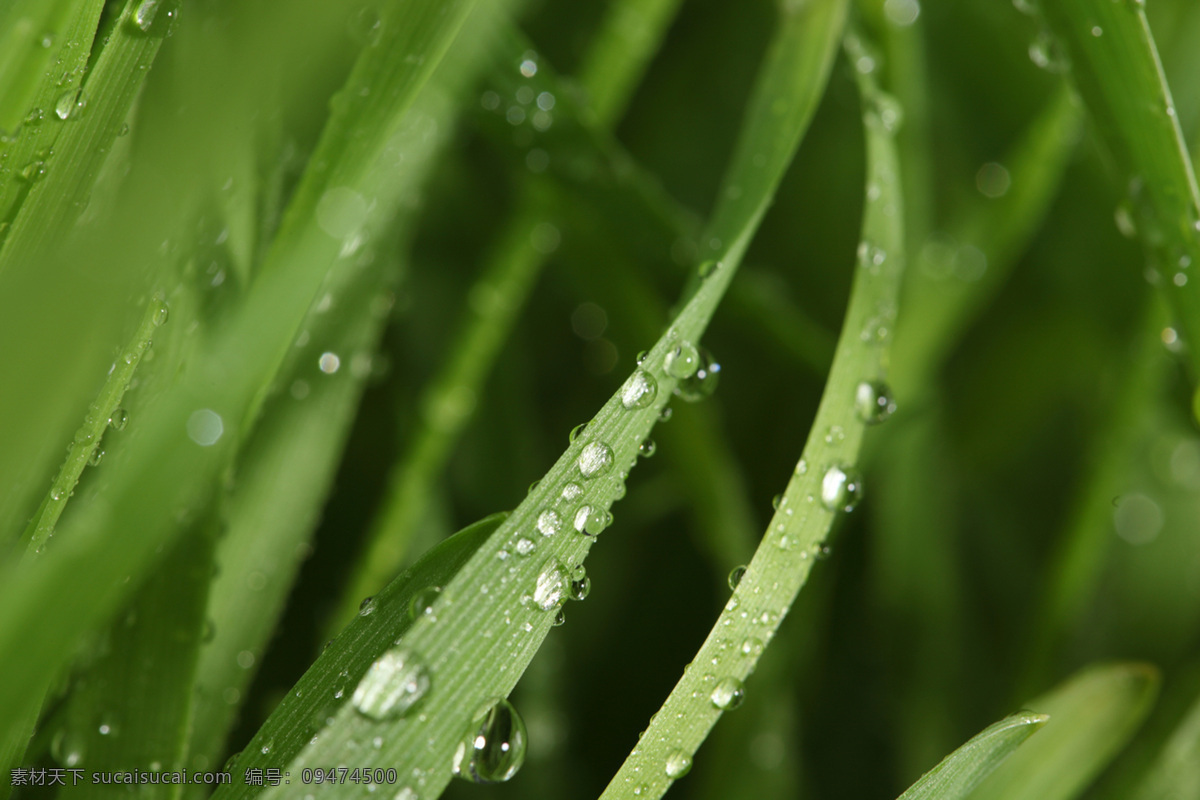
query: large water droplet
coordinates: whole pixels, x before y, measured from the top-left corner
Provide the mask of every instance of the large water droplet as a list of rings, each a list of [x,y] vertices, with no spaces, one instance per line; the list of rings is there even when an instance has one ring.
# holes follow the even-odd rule
[[[60,95],[57,100],[54,108],[56,116],[63,121],[78,115],[86,105],[86,100],[82,90],[70,89]]]
[[[524,761],[527,739],[525,724],[518,713],[506,699],[497,699],[485,712],[476,715],[471,728],[460,743],[454,757],[453,766],[454,775],[465,780],[481,783],[493,783],[507,781],[517,773]]]
[[[591,442],[583,448],[577,460],[577,465],[582,476],[589,479],[603,474],[610,470],[613,462],[613,452],[606,444],[599,442]]]
[[[868,381],[864,380],[857,385],[855,393],[855,408],[858,416],[866,424],[877,424],[887,420],[896,409],[896,405],[891,395],[889,387],[881,381]]]
[[[687,402],[697,402],[706,398],[714,392],[717,386],[721,368],[708,351],[703,349],[699,349],[696,369],[690,376],[680,379],[674,392]]]
[[[625,409],[640,409],[649,406],[655,398],[657,393],[657,384],[651,373],[638,369],[627,379],[620,392],[621,403]]]
[[[821,488],[821,502],[828,510],[849,512],[853,511],[863,496],[863,485],[861,475],[854,468],[837,465],[829,466],[822,479]]]
[[[549,610],[563,604],[568,588],[569,580],[566,570],[559,563],[552,561],[546,564],[537,579],[533,599],[541,610]]]
[[[162,4],[162,0],[142,0],[130,15],[130,19],[134,26],[145,33],[150,32],[160,7]]]
[[[536,522],[536,528],[541,535],[547,537],[552,536],[561,530],[562,524],[561,516],[555,511],[551,509],[544,509],[539,515]]]
[[[688,753],[680,749],[674,749],[668,755],[664,764],[664,771],[668,778],[675,780],[683,777],[690,771],[692,764],[692,758]]]
[[[687,378],[693,375],[699,366],[700,360],[700,354],[694,345],[685,340],[680,342],[666,354],[663,365],[665,372],[672,377],[679,379]]]
[[[713,705],[717,708],[723,710],[730,710],[739,707],[744,699],[744,689],[742,681],[735,677],[730,676],[721,680],[712,691],[710,698]]]
[[[352,700],[354,707],[365,716],[379,721],[397,718],[402,715],[425,695],[430,686],[429,674],[414,654],[403,648],[392,648],[374,662],[355,690]]]
[[[611,514],[603,508],[588,505],[584,505],[576,510],[573,520],[573,526],[576,531],[591,536],[598,536],[611,522]]]

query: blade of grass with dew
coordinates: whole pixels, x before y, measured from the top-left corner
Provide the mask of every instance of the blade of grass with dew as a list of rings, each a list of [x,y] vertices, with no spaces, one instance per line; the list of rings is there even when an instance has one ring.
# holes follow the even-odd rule
[[[129,590],[118,581],[125,575],[143,575],[158,547],[169,542],[178,510],[202,506],[242,427],[252,421],[328,270],[342,258],[351,264],[374,258],[367,241],[392,217],[405,187],[393,183],[387,166],[398,157],[392,146],[411,102],[455,37],[471,2],[448,4],[417,0],[404,6],[406,25],[396,25],[397,9],[390,5],[382,10],[384,31],[378,42],[362,52],[314,156],[312,168],[302,182],[258,280],[237,314],[141,423],[144,436],[114,478],[112,490],[83,513],[66,520],[54,547],[23,570],[6,565],[0,587],[0,648],[20,648],[27,658],[13,665],[0,690],[0,718],[6,718],[21,705],[22,696],[65,663],[78,636],[111,614]]]
[[[654,345],[639,369],[611,399],[516,510],[439,594],[431,613],[418,619],[394,648],[373,653],[378,659],[356,690],[357,702],[342,703],[329,724],[287,766],[292,773],[351,760],[362,768],[391,767],[411,781],[407,789],[436,795],[451,778],[450,764],[475,711],[509,693],[550,627],[595,536],[611,521],[607,506],[619,495],[630,463],[680,380],[664,368],[669,353],[675,374],[690,375],[675,360],[695,361],[690,349],[713,313],[797,145],[823,89],[845,13],[845,4],[827,1],[787,11],[754,95],[733,164],[734,176],[747,191],[724,201],[712,232],[728,243],[728,258],[702,281],[666,335]],[[254,789],[235,785],[218,793],[223,798],[253,795]],[[250,747],[252,755],[264,748],[274,726],[269,725]],[[366,787],[339,786],[337,795],[368,794]],[[284,796],[284,787],[268,787],[263,797]],[[420,714],[401,713],[419,698]]]
[[[0,171],[0,239],[1,243],[20,203],[32,182],[40,178],[39,153],[48,153],[64,128],[58,106],[67,117],[75,110],[76,96],[86,67],[104,2],[97,0],[23,0],[10,4],[0,15],[0,30],[5,31],[0,46],[0,130],[0,164],[7,168]]]
[[[475,305],[451,349],[452,355],[420,400],[423,413],[411,444],[390,474],[386,504],[371,527],[364,553],[331,620],[335,629],[351,617],[360,599],[382,585],[401,565],[416,526],[424,515],[432,481],[441,473],[453,447],[469,419],[486,378],[547,258],[545,238],[553,227],[553,204],[547,188],[527,179],[517,208],[496,242],[474,292],[492,299]],[[605,19],[588,53],[589,65],[580,83],[593,98],[592,112],[599,126],[611,128],[651,55],[656,51],[680,0],[618,0],[609,6]],[[535,63],[532,76],[524,77],[523,56],[534,49],[512,28],[506,27],[498,52],[507,56],[497,72],[512,76],[519,86],[510,86],[512,96],[520,89],[534,91],[542,105],[567,104],[567,94],[548,80],[549,66]],[[546,86],[529,84],[539,71]],[[551,120],[548,108],[537,111]]]
[[[1063,46],[1071,66],[1071,73],[1106,145],[1113,152],[1134,210],[1134,219],[1186,343],[1200,341],[1200,281],[1189,280],[1188,267],[1200,262],[1200,193],[1145,13],[1143,1],[1064,0],[1043,5],[1045,20]],[[1200,378],[1200,347],[1188,347],[1184,349],[1194,382]]]
[[[1133,800],[1168,800],[1200,796],[1200,699],[1198,699],[1165,743],[1158,757],[1132,796]]]
[[[862,493],[861,477],[854,466],[867,422],[875,418],[874,400],[864,405],[859,399],[865,385],[873,396],[885,370],[887,345],[895,315],[904,257],[901,196],[892,132],[881,112],[887,113],[868,74],[859,71],[867,133],[867,198],[855,280],[834,363],[807,444],[759,547],[706,640],[606,790],[602,798],[658,797],[689,770],[694,754],[724,710],[735,706],[763,648],[769,643],[806,580],[839,513],[852,510]]]
[[[1041,728],[1050,718],[1044,714],[1020,712],[993,724],[948,756],[900,796],[899,800],[959,800],[966,797],[985,778],[1016,751],[1018,747]]]
[[[333,309],[369,309],[369,314],[331,314],[322,301],[310,313],[303,326],[309,333],[309,346],[297,349],[296,363],[286,370],[288,389],[269,404],[262,423],[239,456],[237,482],[226,502],[227,530],[217,549],[221,572],[215,580],[208,614],[215,634],[202,652],[196,692],[203,698],[193,727],[192,768],[200,770],[214,764],[240,702],[254,677],[254,669],[243,666],[247,651],[257,664],[266,649],[286,601],[334,475],[364,384],[372,371],[369,354],[375,350],[393,302],[385,286],[394,280],[396,268],[388,267],[365,275],[355,270],[331,276],[325,292]],[[396,179],[412,187],[419,186],[438,161],[437,156],[453,127],[454,99],[472,68],[450,57],[414,103],[402,148],[408,172]],[[347,375],[329,376],[315,369],[320,352],[341,353]],[[466,23],[465,40],[483,48],[482,31],[487,15],[477,13]],[[393,223],[406,241],[415,220],[415,207]],[[256,614],[243,613],[250,605],[258,609]]]
[[[1080,672],[1050,692],[1027,703],[1029,710],[1049,716],[1049,720],[1033,744],[1016,752],[970,795],[970,800],[1019,800],[1036,797],[1040,800],[1068,800],[1079,796],[1133,735],[1153,704],[1159,683],[1158,671],[1150,665],[1136,663],[1119,663],[1090,667]]]

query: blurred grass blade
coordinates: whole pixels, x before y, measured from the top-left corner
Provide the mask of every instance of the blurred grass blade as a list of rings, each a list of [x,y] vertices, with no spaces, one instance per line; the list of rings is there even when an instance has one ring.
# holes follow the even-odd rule
[[[5,564],[0,585],[0,650],[25,653],[0,686],[0,720],[11,719],[29,692],[63,667],[80,635],[103,621],[129,592],[120,578],[145,574],[160,547],[171,540],[179,510],[205,506],[219,469],[227,464],[236,441],[249,429],[330,268],[369,264],[375,255],[368,242],[390,221],[407,186],[382,165],[393,163],[411,102],[453,40],[471,4],[417,0],[404,6],[405,25],[399,25],[395,6],[383,10],[384,33],[376,44],[365,49],[346,86],[259,277],[237,312],[193,360],[191,367],[145,416],[137,449],[131,446],[106,495],[64,519],[55,547],[23,570]]]
[[[1124,663],[1088,668],[1049,693],[1029,702],[1028,707],[1034,712],[1049,715],[1050,719],[1033,744],[1018,751],[1001,766],[970,796],[970,800],[1023,800],[1028,797],[1043,800],[1068,800],[1080,796],[1095,776],[1107,766],[1134,733],[1154,702],[1159,684],[1158,671],[1147,664]]]
[[[474,293],[492,298],[487,304],[474,304],[445,364],[421,398],[422,419],[404,455],[392,470],[385,503],[368,536],[366,550],[331,621],[335,630],[350,619],[359,599],[377,589],[400,567],[419,521],[423,517],[433,481],[440,475],[460,432],[470,418],[483,384],[548,256],[544,240],[555,216],[553,203],[547,187],[527,179],[516,209],[493,247]],[[589,50],[598,63],[581,80],[585,91],[598,90],[591,110],[600,125],[611,128],[642,68],[659,44],[679,0],[616,0],[608,9],[605,22]],[[505,56],[497,73],[513,76],[521,75],[520,64],[532,47],[509,27],[499,49]],[[536,71],[549,86],[533,89],[541,97],[548,91],[556,106],[567,107],[568,95],[549,79],[550,66],[543,62]]]
[[[839,514],[852,510],[862,495],[862,478],[854,467],[868,420],[855,409],[864,384],[887,406],[891,401],[882,381],[904,263],[902,196],[893,138],[896,110],[892,101],[879,93],[867,72],[859,74],[867,141],[867,200],[851,297],[830,376],[802,456],[758,548],[706,640],[606,790],[603,799],[658,797],[689,770],[693,756],[723,711],[735,707],[764,647],[770,642],[813,568],[814,562],[826,553],[824,542]],[[790,39],[825,33],[830,54],[841,32],[841,9],[831,4],[820,10],[822,25],[800,15],[785,18],[768,63],[786,64],[802,46]],[[846,40],[851,51],[861,46],[853,35]],[[777,87],[770,79],[759,85]]]
[[[1191,707],[1186,716],[1171,735],[1141,784],[1133,795],[1132,800],[1175,800],[1179,798],[1200,797],[1200,698]]]
[[[959,800],[966,797],[983,779],[1014,753],[1022,743],[1041,728],[1049,719],[1045,714],[1022,712],[1006,718],[990,726],[947,757],[900,796],[899,800]]]
[[[1045,19],[1062,44],[1071,65],[1071,73],[1095,121],[1097,130],[1114,154],[1133,207],[1134,220],[1186,342],[1200,342],[1200,280],[1189,280],[1189,267],[1200,262],[1200,193],[1142,2],[1102,0],[1061,0],[1043,4]],[[1194,382],[1200,379],[1200,347],[1185,348]]]
[[[168,307],[160,295],[149,298],[142,321],[132,340],[114,363],[102,390],[90,407],[86,418],[69,447],[67,458],[55,479],[48,494],[26,530],[23,538],[32,554],[38,554],[42,552],[71,496],[82,472],[90,464],[98,464],[106,452],[100,447],[104,434],[109,427],[120,430],[125,424],[125,412],[120,405],[143,356],[152,345],[154,331],[168,318]]]

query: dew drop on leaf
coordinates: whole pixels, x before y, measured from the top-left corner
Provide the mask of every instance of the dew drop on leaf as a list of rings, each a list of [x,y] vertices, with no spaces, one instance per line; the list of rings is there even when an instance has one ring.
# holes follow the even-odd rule
[[[591,586],[591,582],[583,565],[579,565],[572,571],[571,575],[569,595],[572,600],[579,601],[586,599],[590,592]]]
[[[429,616],[433,621],[433,605],[443,590],[438,586],[429,586],[417,592],[409,602],[409,616],[414,621],[424,616]]]
[[[822,479],[820,497],[822,503],[828,510],[849,512],[853,511],[863,496],[863,488],[862,477],[855,468],[833,465],[828,468]]]
[[[690,376],[680,379],[674,392],[687,402],[697,402],[710,396],[716,389],[721,368],[719,363],[715,361],[707,350],[699,349],[696,368]]]
[[[892,397],[889,386],[880,381],[864,381],[858,383],[855,392],[855,408],[858,416],[865,424],[878,424],[889,418],[896,409],[896,405]]]
[[[154,304],[152,319],[154,326],[158,327],[166,323],[169,317],[169,308],[164,298],[157,296],[150,301]]]
[[[664,371],[673,378],[680,379],[691,377],[699,367],[700,355],[695,345],[685,340],[679,343],[667,353],[663,365]]]
[[[710,695],[711,702],[717,708],[723,710],[731,710],[740,706],[744,699],[744,688],[741,680],[731,676],[723,679],[717,683]]]
[[[577,465],[581,475],[588,479],[602,475],[610,470],[613,462],[613,453],[609,446],[600,442],[592,442],[584,447],[577,460]]]
[[[552,509],[544,509],[539,515],[536,522],[536,527],[538,531],[542,536],[547,537],[553,536],[561,530],[562,524],[561,516],[557,512]],[[574,486],[578,488],[578,484],[568,484],[568,486]],[[566,488],[564,487],[564,498],[566,495]]]
[[[654,455],[656,451],[656,444],[653,439],[647,437],[639,446],[638,451],[638,455],[642,457],[650,457]]]
[[[381,721],[400,717],[426,694],[430,687],[430,676],[418,659],[406,649],[394,648],[387,651],[374,662],[358,685],[352,698],[352,703],[358,712],[373,719]]]
[[[690,771],[692,764],[692,759],[690,755],[681,749],[674,749],[667,756],[664,766],[664,770],[667,777],[674,780],[684,777]]]
[[[649,406],[657,396],[657,384],[651,373],[638,369],[627,379],[620,392],[621,403],[625,409],[640,409]]]
[[[572,502],[578,499],[583,493],[583,488],[577,483],[569,482],[562,487],[561,498],[566,501]]]
[[[497,783],[509,780],[518,772],[524,761],[527,743],[526,727],[521,717],[507,699],[496,699],[482,714],[476,714],[471,727],[460,743],[454,757],[453,770],[455,776],[476,783]]]
[[[359,616],[369,616],[374,612],[376,605],[374,598],[370,596],[362,600],[359,607]]]
[[[745,565],[734,567],[728,575],[728,584],[731,590],[735,590],[739,584],[747,569]]]
[[[573,527],[578,532],[590,536],[598,536],[611,522],[611,514],[602,508],[587,505],[583,505],[576,510],[573,520]]]
[[[127,423],[128,415],[126,411],[122,408],[117,408],[111,414],[108,421],[109,425],[115,430],[119,431],[123,429]]]
[[[536,581],[533,598],[538,607],[545,611],[555,608],[563,603],[567,592],[569,579],[566,570],[558,562],[550,561],[544,567]]]

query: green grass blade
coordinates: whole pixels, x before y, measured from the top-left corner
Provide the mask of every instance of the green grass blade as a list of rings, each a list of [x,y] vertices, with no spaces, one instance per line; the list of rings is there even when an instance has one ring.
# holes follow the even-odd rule
[[[1142,3],[1105,0],[1064,0],[1043,5],[1046,22],[1058,37],[1071,64],[1071,73],[1105,142],[1113,152],[1134,209],[1135,222],[1186,342],[1200,341],[1200,281],[1189,279],[1189,266],[1200,262],[1200,193]],[[1200,348],[1190,347],[1186,350],[1194,381],[1200,374]]]
[[[422,419],[411,445],[392,471],[386,504],[368,534],[366,550],[333,617],[334,630],[351,618],[359,600],[386,582],[402,563],[416,528],[425,513],[434,480],[440,475],[457,439],[471,416],[483,384],[547,258],[546,247],[536,245],[555,216],[553,199],[546,187],[529,180],[516,209],[492,250],[475,292],[492,300],[473,308],[445,364],[421,399]],[[599,126],[611,128],[637,76],[658,46],[679,0],[619,0],[609,7],[607,21],[589,51],[597,63],[580,79],[585,92],[597,91],[591,110]],[[522,76],[517,66],[532,47],[511,29],[503,39],[505,62],[496,72],[515,78],[503,96],[508,97],[523,89],[549,95],[566,108],[569,95],[552,76],[549,64],[539,64],[536,85]]]
[[[863,381],[879,381],[883,376],[889,331],[894,319],[904,257],[901,198],[897,160],[886,115],[895,110],[877,93],[867,75],[860,75],[867,131],[867,202],[856,276],[834,364],[804,452],[756,554],[703,645],[602,796],[606,798],[659,797],[690,767],[691,758],[727,705],[722,698],[731,686],[739,689],[752,672],[763,647],[769,643],[823,551],[823,543],[842,508],[852,508],[861,492],[861,478],[853,468],[866,425],[855,409],[855,398]]]
[[[1173,732],[1141,784],[1133,794],[1133,800],[1166,800],[1200,796],[1200,701],[1196,701]]]
[[[124,428],[126,413],[120,405],[145,352],[151,347],[155,330],[167,320],[169,310],[165,300],[156,295],[149,300],[141,323],[132,340],[115,361],[99,395],[90,407],[84,423],[77,432],[69,448],[67,459],[57,475],[47,496],[26,530],[23,538],[32,554],[41,554],[78,483],[80,476],[89,463],[99,464],[105,453],[101,446],[107,428]]]
[[[128,591],[118,578],[144,574],[158,547],[170,539],[179,509],[203,506],[219,469],[225,465],[242,430],[248,429],[330,268],[352,269],[372,260],[367,240],[390,220],[407,185],[383,165],[393,163],[411,102],[456,35],[470,3],[448,5],[429,1],[405,5],[406,25],[398,25],[394,7],[384,11],[384,33],[378,44],[366,49],[346,87],[346,93],[324,135],[260,277],[237,313],[194,361],[192,369],[145,415],[139,449],[132,450],[110,492],[77,518],[65,519],[55,547],[23,570],[6,565],[0,589],[0,648],[20,648],[28,658],[13,666],[0,691],[0,719],[7,719],[20,707],[24,694],[62,666],[80,635],[111,614]]]
[[[971,800],[1017,800],[1036,797],[1040,800],[1069,800],[1080,795],[1096,775],[1107,765],[1133,734],[1153,704],[1159,683],[1158,671],[1146,664],[1130,663],[1095,667],[1083,671],[1049,693],[1029,702],[1028,707],[1035,712],[1049,715],[1050,719],[1033,744],[1018,751],[999,768],[970,796]]]
[[[990,726],[947,757],[900,796],[900,800],[959,800],[966,797],[982,780],[1013,754],[1022,743],[1040,729],[1050,718],[1044,714],[1022,712],[1006,718]]]

